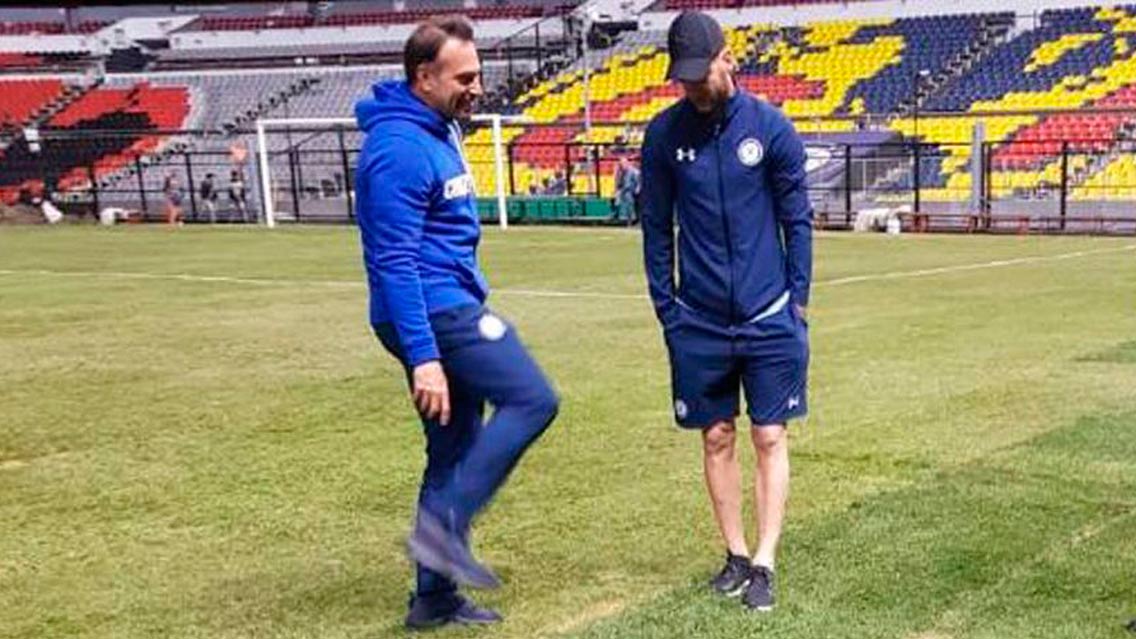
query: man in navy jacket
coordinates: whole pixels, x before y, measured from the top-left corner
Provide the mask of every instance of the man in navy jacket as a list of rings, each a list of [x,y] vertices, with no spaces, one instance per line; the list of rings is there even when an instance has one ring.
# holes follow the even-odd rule
[[[727,547],[726,565],[710,584],[719,593],[742,596],[750,609],[768,611],[774,606],[773,570],[788,491],[789,464],[786,423],[806,413],[806,377],[809,353],[805,309],[808,305],[812,255],[812,210],[807,196],[804,146],[790,123],[776,108],[742,91],[732,79],[735,63],[719,25],[706,14],[686,12],[674,19],[667,37],[671,62],[667,77],[681,83],[685,97],[653,119],[647,129],[642,152],[641,220],[649,291],[665,337],[671,363],[675,418],[680,426],[702,431],[705,476],[717,522]],[[739,413],[739,385],[744,389],[757,460],[758,546],[751,557],[741,519],[741,478],[735,454],[735,419]]]
[[[558,410],[558,397],[517,336],[514,327],[484,307],[489,289],[476,260],[480,232],[472,177],[462,151],[458,119],[468,117],[481,90],[479,62],[470,24],[458,16],[425,21],[408,39],[403,56],[408,82],[378,83],[372,96],[356,104],[357,120],[367,135],[358,162],[356,181],[359,223],[370,294],[370,321],[383,346],[403,364],[425,430],[427,459],[415,524],[407,546],[417,565],[417,585],[405,623],[414,628],[454,623],[491,623],[501,619],[495,612],[477,606],[457,593],[458,583],[479,587],[496,587],[496,576],[473,558],[467,543],[471,521],[490,501],[528,446],[548,427]],[[494,405],[493,418],[483,424],[484,403]]]

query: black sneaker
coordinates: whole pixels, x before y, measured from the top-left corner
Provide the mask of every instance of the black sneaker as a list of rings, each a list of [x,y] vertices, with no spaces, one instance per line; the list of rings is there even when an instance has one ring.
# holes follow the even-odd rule
[[[757,565],[752,567],[752,578],[743,597],[743,602],[746,607],[754,611],[765,612],[773,611],[774,605],[774,574],[771,569],[761,565]]]
[[[452,622],[463,625],[486,625],[501,622],[502,618],[500,614],[493,610],[485,607],[479,606],[467,599],[463,599],[462,604],[454,612],[451,617]]]
[[[730,597],[738,596],[745,590],[751,579],[751,566],[748,557],[727,553],[726,563],[718,574],[709,582],[712,589],[719,594]]]
[[[411,595],[408,612],[405,622],[407,628],[413,630],[422,630],[450,624],[467,625],[485,625],[500,622],[502,617],[493,610],[479,606],[459,594],[454,593],[429,599],[425,599]]]

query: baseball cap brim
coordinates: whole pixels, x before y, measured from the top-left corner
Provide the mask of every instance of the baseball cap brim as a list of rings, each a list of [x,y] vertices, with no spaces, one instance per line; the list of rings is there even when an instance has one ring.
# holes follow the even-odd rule
[[[676,80],[690,82],[701,82],[707,78],[712,59],[708,58],[685,58],[677,60],[672,59],[668,68],[666,76],[667,80]]]

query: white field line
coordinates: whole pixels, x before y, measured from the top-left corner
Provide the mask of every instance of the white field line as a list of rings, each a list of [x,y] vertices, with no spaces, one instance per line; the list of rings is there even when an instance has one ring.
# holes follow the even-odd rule
[[[931,276],[939,274],[968,271],[1036,263],[1060,261],[1102,254],[1108,254],[1129,251],[1136,249],[1136,243],[1103,249],[1085,250],[1045,256],[1033,256],[967,264],[906,271],[902,271],[852,276],[817,282],[813,286],[836,286],[867,281],[874,281]]]
[[[225,283],[255,286],[316,286],[349,289],[364,289],[366,284],[362,281],[340,280],[307,280],[240,277],[178,273],[121,272],[117,271],[63,271],[43,269],[0,269],[0,276],[38,275],[56,277],[98,278]],[[897,271],[851,276],[814,282],[813,287],[838,286],[866,282],[925,277],[944,274],[1068,260],[1084,257],[1136,250],[1136,243],[1123,246],[1046,255],[1032,256],[905,271]],[[493,294],[525,297],[624,300],[646,300],[648,296],[643,294],[510,288],[493,289]]]

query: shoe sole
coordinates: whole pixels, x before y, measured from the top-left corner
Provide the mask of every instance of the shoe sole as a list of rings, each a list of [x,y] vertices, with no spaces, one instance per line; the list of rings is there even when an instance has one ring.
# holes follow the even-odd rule
[[[774,606],[750,606],[747,604],[746,606],[750,611],[758,613],[766,613],[774,611]]]
[[[426,631],[438,629],[444,626],[450,625],[473,626],[486,626],[502,622],[502,620],[478,620],[462,618],[443,618],[438,620],[425,623],[413,624],[405,622],[404,627],[410,631]]]
[[[742,595],[749,585],[750,581],[747,580],[733,590],[727,591],[723,591],[715,590],[715,592],[722,596],[729,598],[733,598]]]
[[[501,619],[485,620],[458,618],[454,618],[452,622],[459,625],[476,626],[482,626],[496,624],[502,621]]]
[[[445,619],[423,623],[418,623],[414,624],[410,623],[404,623],[405,628],[410,631],[424,631],[436,629],[449,623],[449,620]]]

